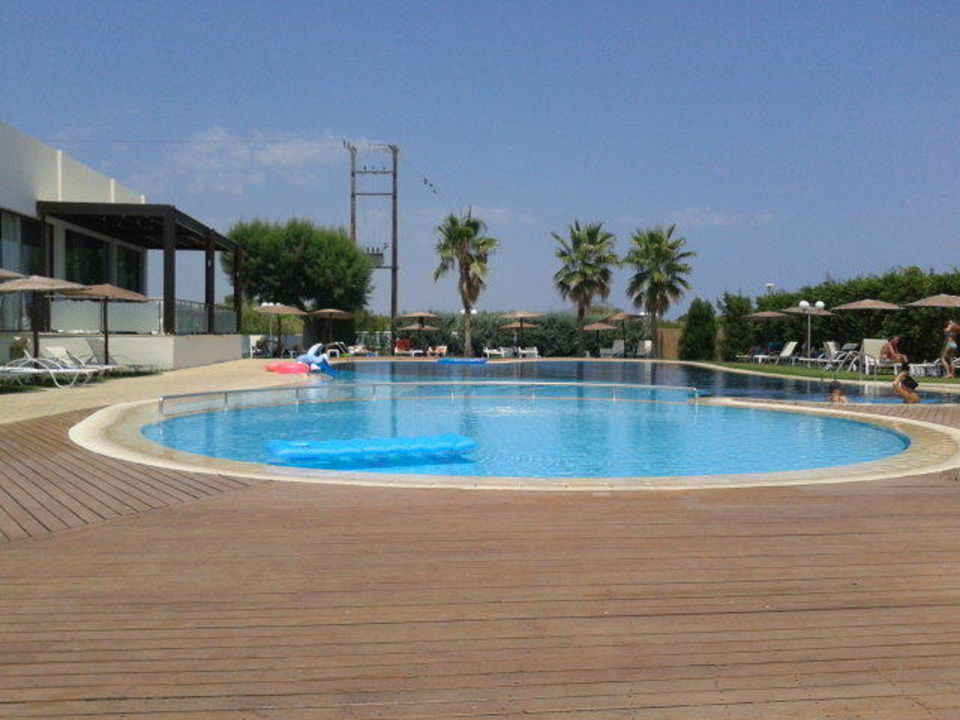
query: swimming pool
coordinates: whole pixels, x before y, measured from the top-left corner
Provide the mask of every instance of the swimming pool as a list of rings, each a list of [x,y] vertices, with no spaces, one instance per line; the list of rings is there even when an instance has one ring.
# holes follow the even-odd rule
[[[573,361],[547,361],[534,362],[498,362],[481,365],[445,365],[432,362],[396,362],[386,361],[343,363],[337,365],[340,380],[360,382],[460,379],[479,380],[554,380],[588,382],[629,383],[697,387],[702,396],[808,401],[826,401],[825,385],[831,378],[826,374],[823,380],[746,374],[677,363],[647,362]],[[902,403],[901,399],[894,394],[889,384],[864,386],[851,382],[844,382],[844,391],[852,403]],[[921,378],[921,396],[924,403],[960,403],[960,394],[931,391]]]
[[[452,432],[476,440],[476,450],[445,462],[390,460],[378,463],[347,464],[333,469],[377,474],[514,478],[613,478],[735,475],[794,471],[867,462],[896,455],[909,447],[909,440],[900,433],[866,422],[823,415],[691,403],[692,392],[682,389],[636,387],[622,384],[554,380],[550,382],[511,381],[327,383],[314,387],[307,402],[182,415],[148,425],[141,430],[147,439],[179,451],[249,463],[283,465],[315,469],[309,462],[280,462],[267,451],[271,440],[345,440],[353,438],[404,438]]]

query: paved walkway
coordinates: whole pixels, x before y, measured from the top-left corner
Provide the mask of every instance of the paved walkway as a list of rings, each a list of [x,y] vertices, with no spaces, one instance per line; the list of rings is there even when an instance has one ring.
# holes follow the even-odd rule
[[[0,426],[5,545],[0,546],[0,718],[272,719],[540,718],[544,720],[847,718],[902,720],[960,718],[960,487],[953,473],[871,483],[688,492],[554,494],[383,489],[266,482],[245,487],[211,475],[202,493],[191,477],[158,476],[138,466],[109,462],[69,443],[65,430],[80,413]],[[892,406],[878,410],[958,425],[955,409]]]

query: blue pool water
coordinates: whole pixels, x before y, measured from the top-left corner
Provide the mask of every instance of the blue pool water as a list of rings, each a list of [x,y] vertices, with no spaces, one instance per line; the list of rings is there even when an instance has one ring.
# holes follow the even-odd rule
[[[536,381],[553,380],[686,386],[697,387],[704,396],[755,398],[785,400],[826,401],[825,385],[831,378],[828,373],[822,380],[754,375],[722,371],[672,363],[641,363],[545,361],[534,363],[490,363],[478,366],[444,365],[428,362],[385,362],[348,363],[336,365],[342,380],[356,382],[460,379],[475,380],[525,380]],[[902,403],[889,385],[862,387],[856,383],[844,382],[844,390],[850,401],[856,403]],[[921,400],[926,403],[952,403],[960,401],[960,394],[936,392],[919,377]]]
[[[455,460],[430,464],[402,461],[346,467],[341,469],[406,474],[509,477],[611,477],[704,475],[798,470],[856,463],[893,455],[905,449],[910,441],[898,433],[867,423],[807,414],[690,404],[685,391],[616,388],[590,383],[541,385],[479,383],[470,385],[440,384],[425,386],[383,385],[376,391],[358,386],[349,401],[308,403],[179,416],[143,429],[147,438],[182,451],[257,463],[274,462],[266,448],[270,440],[345,440],[353,438],[383,438],[454,433],[476,440],[476,451]]]

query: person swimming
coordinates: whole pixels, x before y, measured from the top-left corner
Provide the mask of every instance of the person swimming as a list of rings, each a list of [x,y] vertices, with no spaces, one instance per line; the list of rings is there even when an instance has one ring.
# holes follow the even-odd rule
[[[842,384],[835,377],[827,386],[828,402],[835,404],[845,404],[849,401],[844,393]]]
[[[920,397],[917,392],[918,384],[916,380],[910,375],[909,365],[906,363],[902,363],[896,376],[893,381],[892,386],[895,393],[902,398],[903,402],[909,404],[920,403]]]

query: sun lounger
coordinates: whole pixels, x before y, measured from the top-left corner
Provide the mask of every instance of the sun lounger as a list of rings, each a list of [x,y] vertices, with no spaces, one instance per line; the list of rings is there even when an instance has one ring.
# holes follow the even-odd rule
[[[505,356],[503,348],[493,348],[483,347],[483,354],[487,359],[494,358],[504,358]]]
[[[611,347],[607,348],[600,347],[600,357],[619,358],[625,356],[625,342],[621,339],[615,339],[613,342]]]
[[[520,348],[518,356],[520,358],[539,358],[539,352],[537,347],[533,346],[534,347]]]
[[[756,358],[757,362],[761,364],[766,363],[779,364],[783,361],[790,358],[795,350],[798,344],[795,340],[785,343],[779,354],[757,355]]]

